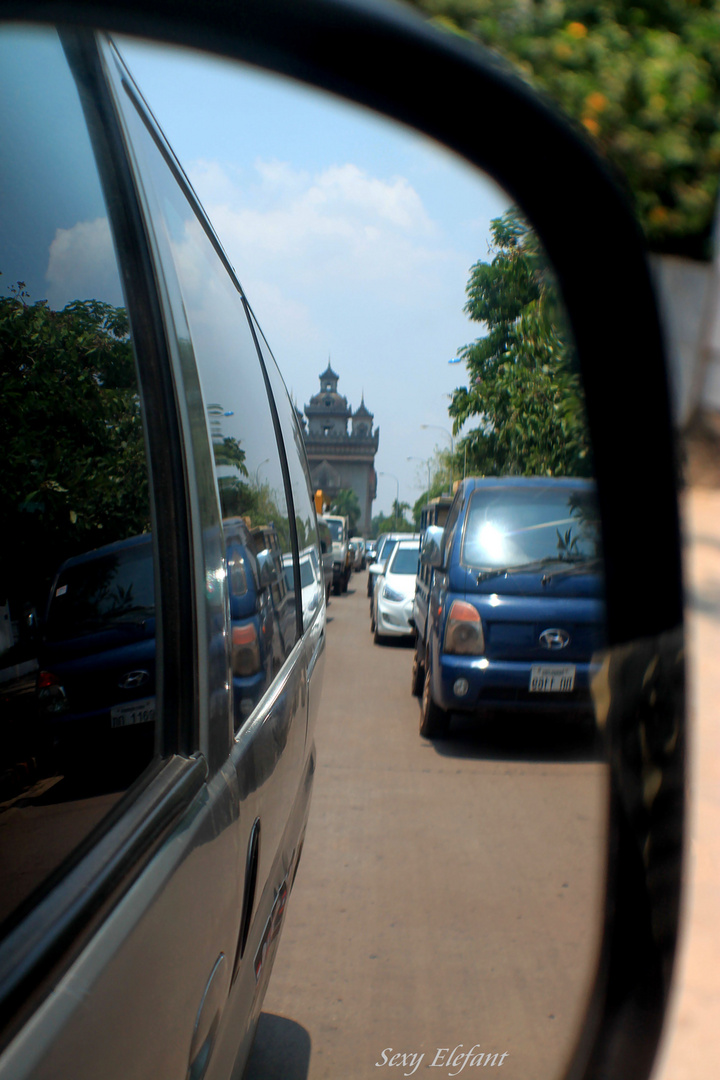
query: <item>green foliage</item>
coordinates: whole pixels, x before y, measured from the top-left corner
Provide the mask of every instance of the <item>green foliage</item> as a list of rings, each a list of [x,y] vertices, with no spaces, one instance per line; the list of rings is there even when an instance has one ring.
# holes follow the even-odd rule
[[[357,528],[361,515],[361,510],[356,493],[351,489],[342,489],[336,494],[329,512],[333,514],[347,517],[349,520],[349,529],[351,537],[357,533]]]
[[[23,281],[6,296],[0,298],[0,398],[3,404],[3,466],[0,472],[0,529],[4,568],[11,568],[2,590],[12,595],[14,579],[37,580],[39,570],[49,576],[64,558],[150,529],[148,487],[141,414],[126,311],[95,300],[70,302],[62,311],[52,311],[45,301],[30,303]]]
[[[582,386],[554,280],[534,232],[515,209],[491,222],[494,257],[490,263],[478,262],[471,270],[465,309],[470,318],[485,325],[488,333],[460,352],[467,365],[469,385],[455,390],[449,411],[456,433],[470,420],[477,417],[478,425],[464,434],[456,453],[456,471],[470,475],[592,475],[592,465]]]
[[[381,513],[372,518],[372,536],[376,537],[389,532],[414,532],[414,524],[406,518],[405,513],[411,509],[409,504],[394,499],[391,514],[387,516]]]
[[[480,40],[519,66],[527,78],[558,101],[597,141],[602,152],[625,175],[646,237],[653,250],[707,258],[720,169],[720,0],[561,0],[413,0],[414,4],[445,28]]]

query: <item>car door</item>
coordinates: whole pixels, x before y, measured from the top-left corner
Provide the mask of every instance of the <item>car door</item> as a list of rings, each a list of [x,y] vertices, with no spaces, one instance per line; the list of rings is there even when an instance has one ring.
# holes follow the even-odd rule
[[[218,652],[226,621],[221,591],[207,588],[192,557],[193,545],[212,526],[199,507],[194,448],[186,443],[175,405],[169,352],[136,201],[91,37],[58,35],[52,28],[3,28],[3,74],[13,109],[2,142],[14,148],[12,167],[3,173],[3,268],[17,284],[2,299],[4,361],[3,406],[6,459],[3,499],[3,578],[17,630],[3,660],[3,676],[17,667],[34,681],[2,716],[18,733],[2,814],[3,920],[0,954],[3,1035],[2,1076],[165,1077],[184,1075],[205,1046],[219,1001],[227,991],[240,918],[237,781],[227,762],[231,739],[230,698]],[[56,583],[54,596],[76,603],[75,653],[85,640],[84,671],[72,679],[43,668],[49,624],[43,618],[49,586],[65,556],[74,556],[84,575]],[[142,699],[146,660],[136,657],[118,684],[101,682],[119,651],[112,635],[146,642],[154,619],[156,682],[152,708],[125,710],[129,689]],[[139,614],[137,572],[114,573],[127,537],[151,537],[152,567]],[[37,612],[40,632],[20,629],[27,609]],[[85,554],[106,544],[90,575]]]
[[[271,679],[249,716],[237,703],[240,692],[236,661],[238,628],[233,621],[230,631],[232,740],[228,765],[237,786],[239,813],[237,831],[242,898],[240,926],[230,966],[230,991],[220,1027],[211,1075],[227,1075],[242,1043],[242,1055],[249,1047],[267,981],[305,829],[314,764],[313,747],[307,744],[308,672],[314,661],[304,640],[297,531],[318,545],[307,476],[290,430],[284,440],[279,410],[290,403],[280,380],[273,395],[269,365],[275,362],[259,348],[260,333],[240,286],[185,177],[113,46],[103,41],[103,55],[122,120],[166,292],[169,324],[180,355],[191,346],[195,365],[180,359],[189,420],[204,448],[211,447],[206,503],[219,505],[221,519],[205,523],[203,581],[215,583],[225,575],[224,542],[217,548],[217,531],[226,536],[236,518],[246,522],[260,568],[259,577],[274,628],[269,637]]]

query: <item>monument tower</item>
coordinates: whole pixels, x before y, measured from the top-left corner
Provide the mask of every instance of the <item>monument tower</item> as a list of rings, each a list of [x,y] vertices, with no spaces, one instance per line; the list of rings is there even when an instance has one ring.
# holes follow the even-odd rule
[[[337,392],[338,377],[328,362],[328,367],[320,376],[320,390],[303,409],[307,420],[307,428],[304,433],[313,489],[322,489],[326,502],[330,503],[339,490],[350,488],[357,496],[361,511],[358,532],[367,537],[371,526],[372,502],[376,495],[377,478],[373,462],[379,445],[379,428],[373,429],[373,415],[366,407],[363,398],[358,409],[353,412],[346,399]],[[348,420],[352,426],[348,432]]]

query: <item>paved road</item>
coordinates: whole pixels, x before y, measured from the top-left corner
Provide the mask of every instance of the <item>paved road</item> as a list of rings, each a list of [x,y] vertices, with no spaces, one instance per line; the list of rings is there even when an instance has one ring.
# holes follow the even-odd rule
[[[307,840],[247,1078],[382,1078],[376,1066],[385,1051],[426,1054],[414,1076],[425,1075],[440,1047],[496,1054],[507,1078],[546,1080],[560,1074],[582,1011],[597,944],[604,844],[605,769],[595,758],[591,740],[573,725],[525,725],[482,730],[462,724],[451,739],[432,745],[418,737],[419,705],[409,694],[412,652],[406,643],[375,647],[370,636],[365,573],[353,577],[348,595],[331,599],[323,714],[317,736],[319,762]],[[391,1080],[412,1068],[386,1065]]]

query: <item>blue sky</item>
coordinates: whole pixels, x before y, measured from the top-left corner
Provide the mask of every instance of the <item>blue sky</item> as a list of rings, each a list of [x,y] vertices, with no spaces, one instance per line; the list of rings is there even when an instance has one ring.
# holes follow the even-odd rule
[[[482,332],[462,312],[470,266],[488,255],[489,222],[505,210],[509,199],[489,180],[428,140],[364,111],[280,78],[189,52],[119,39],[118,44],[136,80],[192,182],[241,281],[272,348],[291,394],[302,408],[319,388],[318,377],[329,361],[340,377],[338,388],[355,410],[363,396],[381,431],[376,469],[389,475],[380,477],[373,512],[389,512],[399,482],[400,500],[413,504],[427,483],[427,468],[412,458],[429,459],[435,448],[449,446],[449,432],[448,395],[464,381],[464,366],[449,364],[459,349]]]

